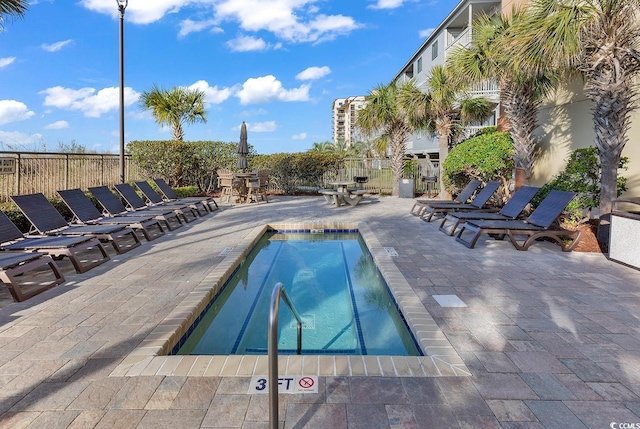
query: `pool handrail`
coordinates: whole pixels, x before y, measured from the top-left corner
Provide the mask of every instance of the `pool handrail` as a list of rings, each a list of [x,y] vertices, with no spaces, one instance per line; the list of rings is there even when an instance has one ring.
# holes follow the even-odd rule
[[[268,361],[269,369],[268,373],[269,385],[269,411],[270,429],[278,429],[278,322],[280,298],[284,301],[296,319],[297,323],[297,354],[301,355],[302,331],[302,322],[299,314],[294,307],[281,282],[277,282],[272,292],[269,316],[268,335]]]

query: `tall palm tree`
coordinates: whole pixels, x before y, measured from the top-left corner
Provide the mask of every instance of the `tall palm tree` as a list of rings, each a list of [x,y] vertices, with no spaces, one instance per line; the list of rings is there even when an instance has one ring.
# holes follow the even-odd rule
[[[403,106],[401,102],[403,93],[415,90],[419,92],[412,81],[408,81],[398,87],[394,81],[386,85],[380,84],[366,96],[366,106],[358,112],[357,120],[357,126],[363,133],[387,142],[387,148],[390,155],[390,161],[392,173],[392,195],[399,196],[399,185],[403,172],[406,143],[410,134],[416,131],[427,127],[429,119],[424,115],[411,115]]]
[[[419,88],[414,85],[403,88],[401,104],[413,121],[422,122],[428,124],[430,129],[436,130],[438,138],[440,170],[440,177],[444,178],[443,165],[448,154],[449,148],[453,145],[456,131],[461,120],[467,122],[488,117],[496,106],[484,97],[470,97],[465,92],[468,84],[454,73],[452,69],[444,65],[437,65],[432,68],[429,76],[425,82],[423,88]],[[444,181],[440,179],[440,192],[444,199],[448,194]]]
[[[7,18],[22,18],[28,9],[28,2],[25,0],[0,0],[0,31],[4,30],[4,25]]]
[[[142,93],[139,99],[141,105],[144,110],[151,110],[156,122],[160,125],[168,125],[172,127],[174,140],[183,141],[184,135],[183,124],[189,124],[199,122],[207,123],[206,112],[204,105],[205,93],[199,90],[182,87],[175,87],[170,90],[163,89],[154,85],[151,89]]]
[[[479,83],[489,80],[497,80],[500,90],[500,101],[504,108],[514,143],[513,158],[515,168],[524,171],[524,184],[528,183],[538,148],[538,139],[535,134],[538,112],[544,96],[551,90],[556,82],[555,75],[549,71],[545,73],[526,73],[518,67],[509,51],[511,42],[513,23],[517,23],[524,19],[524,13],[517,10],[509,17],[498,14],[490,16],[485,14],[480,15],[472,25],[472,40],[470,46],[458,48],[448,59],[450,67],[471,83]]]
[[[617,172],[622,151],[626,144],[631,114],[637,108],[638,92],[638,76],[640,72],[640,0],[532,0],[528,11],[525,25],[519,27],[516,36],[517,57],[521,66],[533,71],[558,68],[574,73],[579,72],[584,76],[586,96],[593,102],[592,112],[595,134],[595,144],[598,149],[601,167],[601,187],[600,210],[601,215],[610,213],[612,202],[617,196]]]

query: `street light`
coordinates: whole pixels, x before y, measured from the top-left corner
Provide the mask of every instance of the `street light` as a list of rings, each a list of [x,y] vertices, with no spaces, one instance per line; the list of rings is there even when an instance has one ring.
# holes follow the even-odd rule
[[[119,93],[119,98],[120,116],[119,120],[120,148],[119,160],[120,172],[120,183],[125,183],[125,154],[124,131],[124,18],[125,10],[128,4],[128,0],[116,0],[119,11]]]

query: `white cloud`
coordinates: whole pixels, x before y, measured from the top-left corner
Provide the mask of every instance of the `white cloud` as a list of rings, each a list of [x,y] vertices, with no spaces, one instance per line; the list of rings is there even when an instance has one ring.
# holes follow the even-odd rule
[[[48,52],[55,52],[60,50],[65,46],[73,42],[72,38],[66,40],[57,42],[50,44],[43,44],[41,45],[42,49]]]
[[[247,127],[248,131],[255,132],[271,132],[276,131],[277,127],[275,121],[264,121],[266,122],[248,123],[247,122]]]
[[[23,103],[18,101],[12,100],[0,100],[0,125],[6,124],[19,121],[26,120],[30,118],[34,115],[34,112],[28,109],[28,107]]]
[[[435,29],[436,28],[426,28],[428,29],[420,30],[419,33],[419,37],[422,39],[426,38],[432,34]]]
[[[95,88],[82,88],[78,90],[56,86],[40,92],[46,96],[43,105],[56,107],[61,109],[81,111],[86,117],[100,117],[102,114],[119,108],[119,87],[113,87],[104,88],[96,92]],[[124,96],[126,106],[133,104],[138,100],[139,94],[129,87],[125,87]]]
[[[29,134],[18,132],[8,132],[0,130],[0,147],[4,150],[13,150],[32,151],[39,150],[43,141],[43,136],[40,134]]]
[[[324,15],[318,13],[318,8],[312,4],[317,0],[222,0],[216,4],[216,17],[222,21],[226,20],[238,22],[242,29],[250,32],[269,31],[279,38],[293,43],[306,42],[313,42],[331,39],[339,35],[348,33],[360,27],[353,18],[341,15]]]
[[[309,94],[310,84],[304,84],[299,87],[288,90],[283,87],[281,82],[276,79],[273,75],[268,75],[263,77],[247,79],[242,85],[242,89],[237,92],[236,96],[239,98],[242,105],[261,103],[267,103],[273,101],[305,101],[309,100]]]
[[[304,133],[294,134],[292,137],[293,140],[305,140],[307,137],[307,133],[303,132]]]
[[[16,57],[6,57],[4,58],[0,58],[0,69],[1,69],[11,64],[15,61]]]
[[[402,6],[405,0],[377,0],[376,4],[370,6],[370,8],[375,9],[394,9]]]
[[[67,121],[61,120],[60,120],[47,125],[43,128],[48,129],[64,129],[69,127],[69,123]]]
[[[327,66],[320,67],[310,67],[301,72],[294,77],[298,80],[315,80],[323,77],[331,73],[331,69]]]
[[[182,38],[192,33],[203,31],[207,29],[214,33],[220,33],[224,30],[217,26],[215,20],[194,21],[190,19],[186,19],[180,23],[180,30],[178,34],[178,38]]]
[[[250,36],[240,36],[225,43],[231,50],[236,52],[259,51],[280,49],[283,45],[281,43],[271,44],[267,43],[261,38],[257,38]]]
[[[238,89],[234,87],[230,88],[225,88],[219,89],[217,85],[211,88],[206,80],[199,80],[187,88],[192,89],[196,89],[205,92],[205,102],[212,104],[219,104],[225,101]]]

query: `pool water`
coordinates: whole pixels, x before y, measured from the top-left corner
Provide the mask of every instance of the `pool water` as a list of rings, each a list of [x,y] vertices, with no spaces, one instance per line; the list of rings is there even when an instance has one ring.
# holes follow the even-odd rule
[[[259,241],[202,316],[197,324],[173,351],[176,355],[193,355],[267,354],[269,307],[273,288],[280,281],[303,320],[302,354],[335,354],[417,356],[421,354],[368,250],[359,234],[352,232],[309,234],[305,233],[285,233],[269,231]],[[280,304],[278,353],[296,353],[297,325],[287,306]]]

